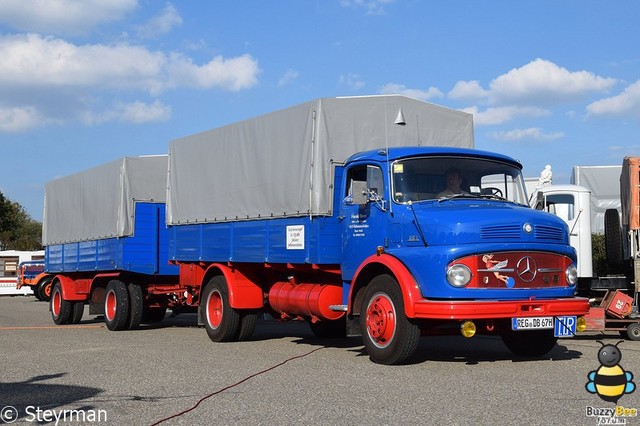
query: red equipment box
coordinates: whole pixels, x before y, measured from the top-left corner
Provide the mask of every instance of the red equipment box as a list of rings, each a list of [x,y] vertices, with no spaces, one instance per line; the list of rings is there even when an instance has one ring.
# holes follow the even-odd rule
[[[633,298],[618,290],[615,291],[608,291],[601,303],[600,307],[604,308],[606,312],[615,317],[620,318],[624,318],[632,312]]]

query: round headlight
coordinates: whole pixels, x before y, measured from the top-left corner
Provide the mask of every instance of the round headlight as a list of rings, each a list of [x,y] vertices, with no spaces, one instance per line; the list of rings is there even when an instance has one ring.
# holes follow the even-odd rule
[[[447,271],[447,280],[452,286],[457,287],[463,287],[467,285],[470,281],[472,276],[471,272],[467,266],[460,264],[455,264],[450,267]]]
[[[571,264],[567,267],[566,272],[566,278],[569,285],[572,286],[576,285],[578,279],[576,266],[573,264]]]

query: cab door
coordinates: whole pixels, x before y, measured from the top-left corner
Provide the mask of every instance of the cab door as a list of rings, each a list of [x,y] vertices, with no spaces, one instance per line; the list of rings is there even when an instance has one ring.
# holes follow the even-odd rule
[[[388,182],[380,166],[369,164],[356,164],[347,169],[345,175],[345,193],[342,198],[341,205],[341,221],[342,247],[343,252],[341,268],[344,280],[350,280],[363,260],[376,252],[377,247],[386,245],[388,230],[388,219],[387,214],[389,207]]]

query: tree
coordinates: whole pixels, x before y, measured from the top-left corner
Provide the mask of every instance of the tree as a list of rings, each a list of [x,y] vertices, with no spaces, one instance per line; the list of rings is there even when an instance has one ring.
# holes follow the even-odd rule
[[[33,220],[21,205],[8,199],[0,192],[0,250],[38,250],[42,249],[41,241],[42,225],[40,222]]]

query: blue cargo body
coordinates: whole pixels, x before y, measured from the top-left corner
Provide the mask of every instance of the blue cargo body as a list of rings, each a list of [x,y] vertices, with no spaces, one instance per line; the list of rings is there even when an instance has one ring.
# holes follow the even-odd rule
[[[134,233],[130,236],[94,240],[52,245],[46,247],[45,252],[46,272],[53,273],[112,271],[123,271],[151,275],[178,275],[178,267],[168,263],[168,232],[165,222],[165,204],[137,202],[135,206],[134,221]]]

